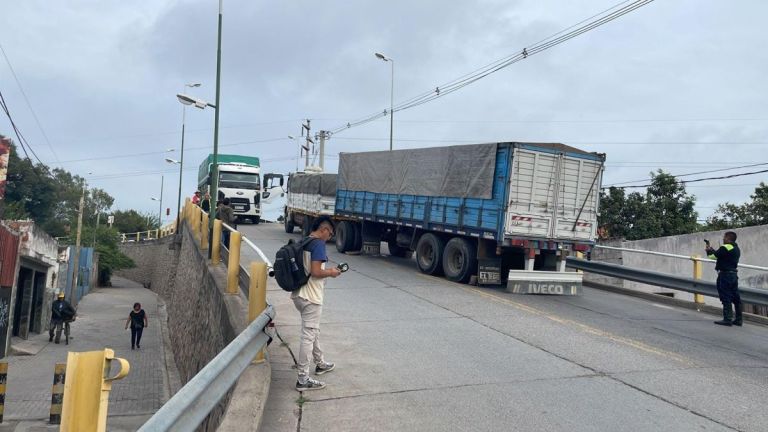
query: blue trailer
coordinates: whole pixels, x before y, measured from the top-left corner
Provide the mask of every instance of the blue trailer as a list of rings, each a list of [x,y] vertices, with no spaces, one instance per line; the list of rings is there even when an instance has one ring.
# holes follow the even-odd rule
[[[410,256],[415,252],[418,269],[430,275],[443,275],[452,281],[467,282],[475,276],[478,283],[496,284],[505,282],[509,269],[565,271],[565,257],[574,251],[588,250],[595,241],[600,188],[605,155],[580,150],[563,144],[502,142],[498,143],[377,152],[341,153],[335,205],[336,244],[338,251],[377,250],[381,242],[387,242],[390,255]]]

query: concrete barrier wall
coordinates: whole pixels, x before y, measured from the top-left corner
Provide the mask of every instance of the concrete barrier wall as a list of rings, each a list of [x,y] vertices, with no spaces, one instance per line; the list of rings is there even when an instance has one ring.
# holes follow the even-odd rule
[[[206,256],[199,249],[185,224],[181,233],[181,243],[174,243],[175,236],[137,243],[124,243],[120,249],[135,261],[137,268],[115,272],[120,276],[128,278],[143,284],[159,294],[167,304],[168,324],[172,348],[182,384],[186,383],[213,358],[247,326],[247,300],[242,293],[235,295],[225,295],[226,272],[223,266],[212,267],[207,264]],[[205,431],[215,431],[225,416],[232,417],[227,412],[232,392],[246,391],[255,387],[261,389],[269,386],[269,364],[261,365],[265,372],[245,374],[199,429]],[[257,430],[261,415],[253,416],[253,412],[263,408],[263,402],[256,401],[252,406],[250,422],[256,421],[256,425],[240,424],[243,430]],[[265,399],[264,392],[257,397]]]
[[[600,244],[611,246],[660,252],[690,256],[695,255],[706,257],[704,239],[708,239],[716,249],[720,244],[726,230],[721,231],[705,232],[683,235],[633,241],[609,241]],[[592,255],[593,260],[619,263],[629,267],[650,269],[661,272],[689,277],[693,277],[693,264],[691,260],[663,257],[636,253],[605,250],[597,248]],[[762,266],[768,266],[768,224],[753,227],[734,229],[738,236],[737,242],[742,252],[740,263]],[[645,292],[674,294],[674,298],[693,301],[693,295],[689,293],[591,274],[585,274],[585,281],[590,282],[616,285],[626,288]],[[739,269],[740,286],[745,286],[768,289],[768,273],[749,269]],[[703,279],[714,281],[717,275],[714,269],[714,263],[703,263]],[[707,297],[705,302],[714,306],[720,305],[719,299]]]

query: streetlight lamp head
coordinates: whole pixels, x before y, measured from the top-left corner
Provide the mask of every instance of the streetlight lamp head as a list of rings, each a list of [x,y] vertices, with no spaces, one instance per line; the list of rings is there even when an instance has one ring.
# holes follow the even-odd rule
[[[175,148],[168,148],[164,151],[169,152],[174,152],[175,150]]]
[[[186,87],[190,87],[191,88],[196,87],[200,87],[201,85],[201,83],[192,83],[190,84],[185,84]]]
[[[165,161],[168,163],[175,164],[179,164],[180,162],[174,159],[169,158],[165,158]]]
[[[155,197],[154,197],[149,198],[153,201],[159,201],[159,199]]]
[[[376,51],[375,56],[378,58],[384,61],[390,61],[390,59],[383,54]]]
[[[187,105],[191,105],[195,104],[196,101],[197,100],[189,96],[182,94],[177,94],[177,98],[182,104]]]
[[[288,135],[288,138],[292,140],[295,140],[295,137],[291,135]]]

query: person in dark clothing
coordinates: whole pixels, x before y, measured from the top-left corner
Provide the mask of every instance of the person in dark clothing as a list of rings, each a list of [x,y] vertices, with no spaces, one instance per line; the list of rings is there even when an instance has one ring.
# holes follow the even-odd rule
[[[729,326],[735,325],[742,326],[743,322],[742,316],[743,308],[738,289],[738,278],[737,269],[740,257],[740,249],[736,243],[737,233],[730,231],[724,234],[722,246],[716,250],[710,246],[708,240],[706,249],[709,259],[717,259],[715,268],[718,273],[717,282],[717,287],[719,298],[723,305],[723,320],[713,322],[718,325]],[[732,307],[732,304],[735,310],[735,316]]]
[[[75,310],[70,303],[65,300],[65,294],[61,292],[57,295],[57,299],[52,304],[52,311],[49,332],[49,342],[54,341],[54,332],[57,328],[57,326],[62,325],[69,321],[72,321],[75,315]],[[60,328],[56,333],[56,338],[55,343],[59,344],[61,332]]]
[[[221,204],[217,209],[216,214],[216,218],[220,220],[234,229],[237,229],[236,220],[233,209],[230,206],[230,202],[229,198],[224,198]],[[222,241],[224,245],[228,250],[229,244],[230,231],[224,227],[222,230]]]
[[[141,307],[139,302],[133,304],[133,309],[130,313],[125,326],[127,330],[130,324],[131,332],[131,349],[140,349],[140,343],[143,331],[143,329],[148,327],[148,322],[146,313]]]
[[[201,209],[207,213],[211,212],[210,211],[210,195],[207,191],[200,203]]]

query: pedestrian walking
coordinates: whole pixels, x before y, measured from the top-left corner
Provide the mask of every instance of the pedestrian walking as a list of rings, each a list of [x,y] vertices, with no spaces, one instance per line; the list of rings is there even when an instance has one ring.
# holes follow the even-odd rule
[[[706,244],[706,251],[710,259],[716,259],[717,283],[717,289],[720,300],[723,305],[723,320],[713,322],[718,325],[729,326],[735,325],[738,326],[743,326],[743,307],[738,289],[738,275],[737,270],[740,257],[740,249],[736,242],[737,236],[735,232],[729,231],[724,234],[723,240],[723,244],[716,250],[710,246],[709,241],[705,240]]]
[[[294,305],[301,315],[302,322],[300,347],[297,362],[298,376],[295,388],[299,391],[315,390],[325,388],[326,384],[309,376],[310,362],[314,359],[316,375],[321,375],[334,370],[335,364],[325,360],[323,351],[320,344],[320,323],[324,298],[324,289],[326,278],[339,276],[342,272],[337,268],[326,269],[327,258],[326,243],[334,235],[334,228],[331,219],[327,216],[321,216],[312,223],[310,236],[313,240],[304,249],[304,267],[310,277],[306,284],[291,294]]]
[[[59,344],[62,329],[66,324],[74,319],[76,311],[71,305],[70,303],[65,300],[65,292],[61,292],[57,295],[57,299],[52,303],[50,327],[49,330],[49,342],[54,341],[54,331],[55,333],[55,343]]]
[[[148,321],[146,312],[141,307],[141,303],[135,302],[125,325],[126,330],[130,325],[131,333],[131,349],[140,349],[140,345],[143,329],[148,327]]]
[[[233,209],[230,206],[230,202],[229,198],[224,198],[221,203],[216,212],[216,218],[220,220],[228,225],[233,229],[237,229],[236,220]],[[229,247],[230,231],[225,228],[222,231],[222,241],[224,245],[228,250]]]

